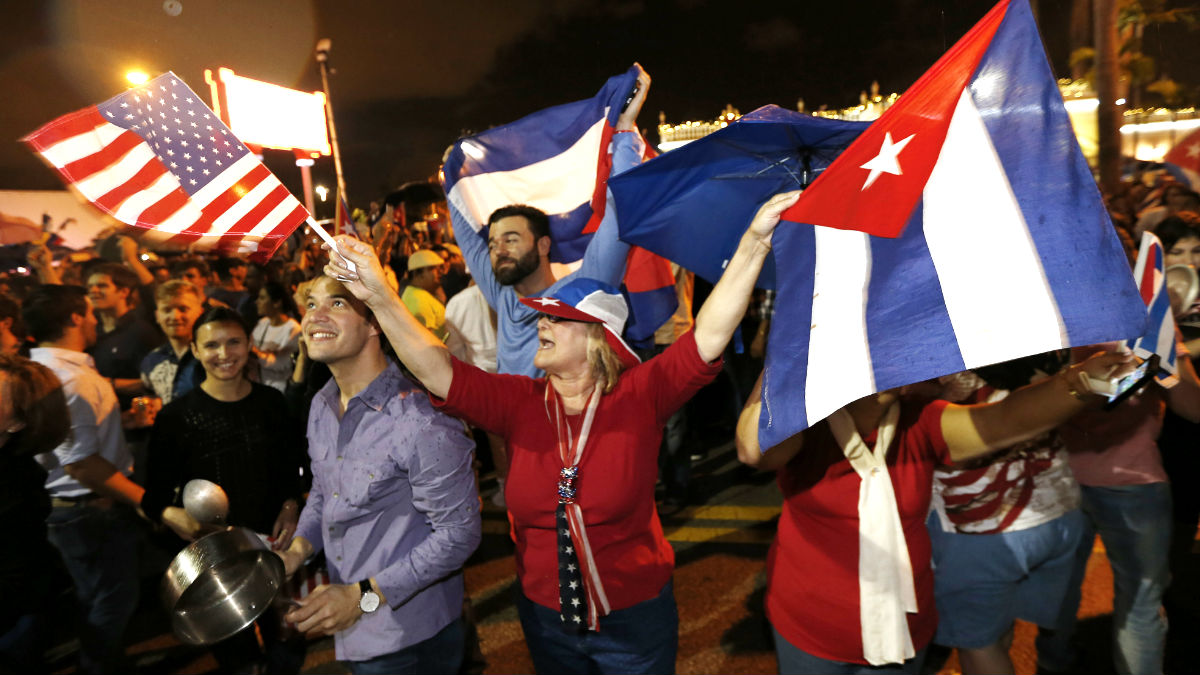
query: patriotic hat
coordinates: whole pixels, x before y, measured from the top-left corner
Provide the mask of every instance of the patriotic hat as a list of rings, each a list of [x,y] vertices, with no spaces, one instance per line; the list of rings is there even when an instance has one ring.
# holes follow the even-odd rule
[[[570,320],[603,324],[606,330],[605,338],[627,368],[641,363],[638,356],[621,337],[628,314],[626,302],[618,290],[604,283],[590,278],[576,278],[559,288],[554,294],[541,297],[520,298],[522,303],[540,312]]]

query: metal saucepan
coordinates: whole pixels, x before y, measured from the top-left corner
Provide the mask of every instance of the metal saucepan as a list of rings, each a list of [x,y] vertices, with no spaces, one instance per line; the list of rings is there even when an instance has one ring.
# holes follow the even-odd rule
[[[174,558],[161,582],[161,597],[172,623],[173,632],[181,641],[196,645],[211,644],[227,638],[250,625],[269,607],[285,582],[285,570],[282,562],[252,530],[241,527],[231,527],[226,530],[207,535],[190,544]]]

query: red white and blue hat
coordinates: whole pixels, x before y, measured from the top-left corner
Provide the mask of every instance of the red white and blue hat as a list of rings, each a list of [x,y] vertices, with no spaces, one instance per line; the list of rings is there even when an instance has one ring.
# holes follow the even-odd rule
[[[521,302],[539,312],[575,321],[604,324],[606,340],[627,368],[642,362],[629,345],[620,337],[628,316],[628,307],[620,292],[608,284],[589,278],[575,278],[548,296],[520,298]]]

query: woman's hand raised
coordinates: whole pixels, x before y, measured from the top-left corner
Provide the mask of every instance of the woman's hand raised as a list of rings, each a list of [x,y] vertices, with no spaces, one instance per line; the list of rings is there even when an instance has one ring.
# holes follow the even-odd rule
[[[324,270],[325,274],[342,282],[354,296],[369,306],[392,294],[385,278],[381,263],[371,246],[346,235],[340,235],[335,238],[338,250],[332,251],[327,243],[321,247],[327,250],[331,250],[330,259]],[[345,263],[346,259],[353,264],[353,269]]]

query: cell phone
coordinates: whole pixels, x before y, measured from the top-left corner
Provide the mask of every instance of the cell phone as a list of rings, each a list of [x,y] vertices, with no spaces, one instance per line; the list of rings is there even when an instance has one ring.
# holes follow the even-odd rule
[[[1113,392],[1109,394],[1108,399],[1104,407],[1105,410],[1111,410],[1146,386],[1159,372],[1160,357],[1155,353],[1149,359],[1145,360],[1133,371],[1116,382]]]

